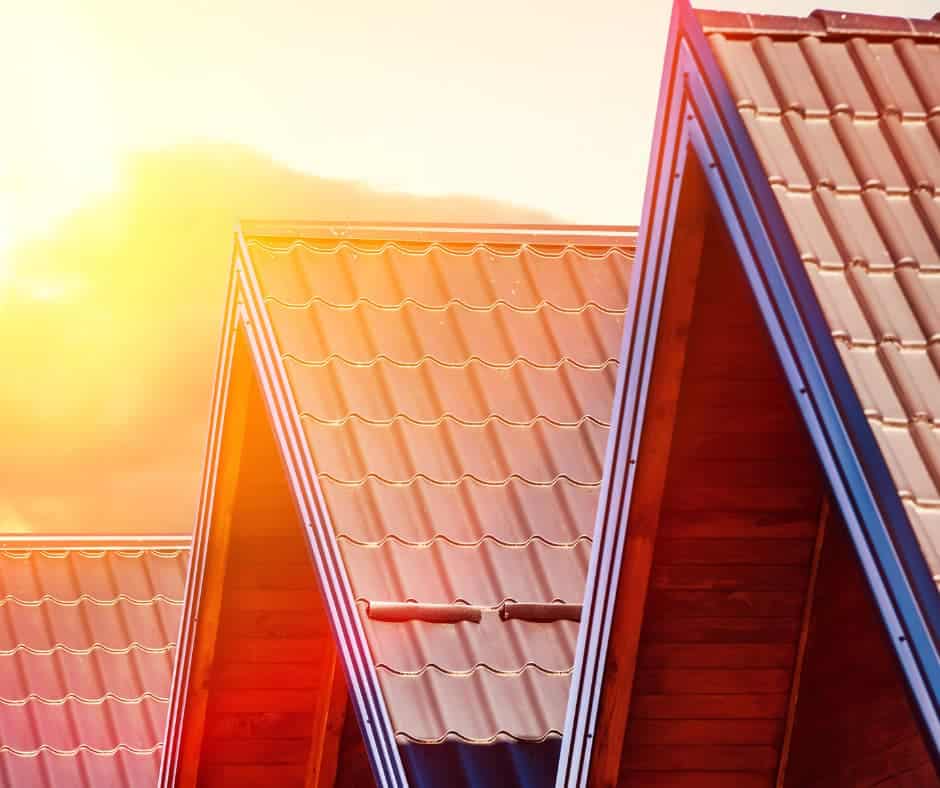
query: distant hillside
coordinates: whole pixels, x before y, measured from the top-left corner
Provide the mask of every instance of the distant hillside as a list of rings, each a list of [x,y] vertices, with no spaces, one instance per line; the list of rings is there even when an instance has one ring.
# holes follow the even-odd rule
[[[204,447],[208,406],[233,230],[237,218],[400,221],[550,222],[553,218],[532,210],[471,197],[427,198],[376,192],[357,184],[323,179],[293,171],[249,150],[233,146],[197,145],[138,155],[128,162],[118,191],[79,210],[43,241],[30,243],[13,252],[18,277],[0,296],[0,360],[4,376],[0,395],[0,530],[145,532],[187,530],[191,527]]]

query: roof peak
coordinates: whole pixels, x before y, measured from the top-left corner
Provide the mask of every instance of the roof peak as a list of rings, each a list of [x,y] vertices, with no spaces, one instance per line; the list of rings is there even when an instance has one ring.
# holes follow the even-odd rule
[[[792,38],[811,36],[826,38],[856,37],[890,39],[902,37],[935,41],[940,39],[940,12],[931,19],[921,19],[821,9],[814,10],[808,17],[758,14],[697,9],[696,14],[705,32],[739,36],[754,36],[763,35]]]

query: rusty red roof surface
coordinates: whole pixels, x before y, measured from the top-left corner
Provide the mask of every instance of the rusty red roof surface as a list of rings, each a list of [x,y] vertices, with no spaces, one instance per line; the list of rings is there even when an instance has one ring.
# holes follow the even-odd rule
[[[504,230],[497,234],[465,228],[333,228],[318,226],[288,230],[245,227],[245,248],[257,276],[358,605],[395,732],[401,742],[543,740],[561,735],[578,624],[569,620],[546,622],[500,619],[502,602],[581,603],[596,503],[601,479],[633,251],[633,233],[560,228]],[[424,602],[480,606],[480,622],[379,621],[367,617],[367,602]]]
[[[155,784],[162,743],[189,544],[188,538],[105,539],[9,537],[0,539],[0,784],[12,786],[139,786]]]
[[[894,479],[935,580],[940,581],[940,325],[940,208],[936,195],[940,177],[940,21],[819,12],[807,19],[700,12],[700,18],[794,237],[832,333]]]

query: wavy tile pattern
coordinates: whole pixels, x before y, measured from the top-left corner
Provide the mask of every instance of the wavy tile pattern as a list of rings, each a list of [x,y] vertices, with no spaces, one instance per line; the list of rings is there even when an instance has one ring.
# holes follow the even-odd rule
[[[506,599],[536,602],[581,602],[609,425],[633,249],[632,236],[573,244],[562,229],[547,241],[500,243],[466,237],[463,242],[358,239],[248,237],[247,243],[360,609],[369,601],[457,602],[485,607],[481,623],[387,622],[362,617],[394,726],[409,763],[425,762],[413,747],[452,741],[465,764],[505,740],[543,743],[561,735],[578,624],[501,621],[495,608]]]
[[[188,539],[152,547],[139,542],[89,547],[61,543],[53,547],[21,541],[0,548],[0,785],[139,786],[156,783],[188,554]]]
[[[711,29],[709,37],[793,235],[835,340],[893,476],[936,582],[940,583],[940,284],[940,26],[933,21],[861,16],[866,26],[846,36],[834,15],[820,11],[810,20],[778,20],[788,39],[777,39],[771,17],[762,18],[760,31]],[[793,38],[792,22],[804,22],[805,37]]]

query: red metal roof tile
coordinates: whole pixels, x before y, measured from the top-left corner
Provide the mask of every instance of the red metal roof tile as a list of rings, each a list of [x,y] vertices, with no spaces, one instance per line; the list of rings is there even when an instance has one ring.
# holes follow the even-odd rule
[[[940,212],[936,203],[940,162],[940,22],[817,11],[810,20],[776,19],[709,13],[699,14],[805,263],[811,281],[928,562],[940,583],[940,563],[937,510],[940,505],[940,440],[937,423],[940,392]]]
[[[159,761],[189,540],[164,540],[152,546],[138,540],[72,540],[31,540],[15,536],[4,540],[0,552],[0,782],[7,785],[100,785],[133,786],[154,784]]]
[[[571,621],[534,622],[502,621],[495,608],[503,601],[580,603],[587,569],[626,303],[633,235],[546,228],[485,233],[463,228],[430,229],[307,228],[294,234],[278,228],[246,233],[246,247],[265,302],[356,598],[364,602],[464,603],[484,608],[480,622],[440,623],[362,619],[396,733],[402,741],[436,742],[448,738],[485,743],[504,736],[536,740],[561,734],[578,624]]]

